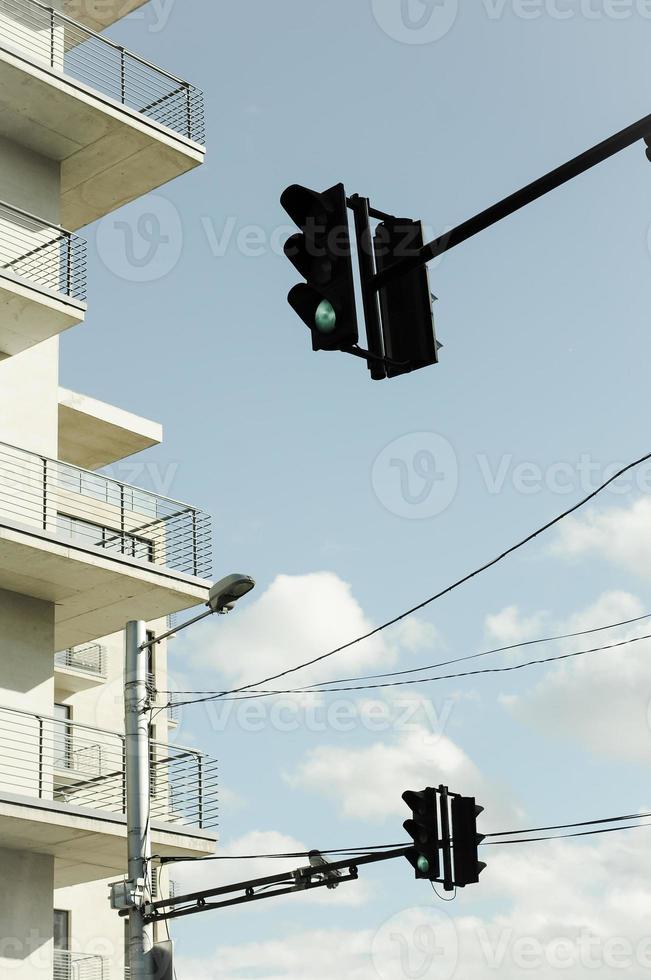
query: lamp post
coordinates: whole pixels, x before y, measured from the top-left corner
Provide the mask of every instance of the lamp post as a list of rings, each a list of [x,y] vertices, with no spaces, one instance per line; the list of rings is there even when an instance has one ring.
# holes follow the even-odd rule
[[[215,583],[210,589],[206,611],[175,628],[148,640],[145,621],[131,621],[126,624],[124,692],[125,718],[125,762],[128,862],[128,883],[113,887],[111,901],[114,908],[128,910],[128,961],[132,980],[153,980],[155,973],[153,926],[144,922],[142,905],[151,899],[150,751],[149,741],[147,671],[148,649],[166,638],[213,614],[225,614],[232,610],[236,602],[254,588],[255,582],[250,576],[232,574]]]

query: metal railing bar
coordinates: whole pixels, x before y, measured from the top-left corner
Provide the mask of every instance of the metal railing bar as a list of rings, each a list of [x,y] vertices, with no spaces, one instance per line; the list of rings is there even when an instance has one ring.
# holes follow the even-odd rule
[[[67,231],[62,226],[42,218],[32,213],[14,205],[4,200],[0,200],[0,210],[3,208],[29,219],[39,225],[46,226],[58,231],[62,231],[67,235],[74,237],[71,232]],[[77,239],[79,242],[83,239]]]
[[[94,478],[102,482],[113,485],[118,488],[122,487],[135,492],[140,495],[158,502],[170,504],[183,509],[178,513],[192,512],[198,509],[182,501],[158,495],[154,492],[126,483],[122,483],[114,478],[98,472],[86,470],[74,464],[60,461],[45,455],[32,453],[10,443],[0,442],[0,452],[4,449],[10,449],[19,454],[16,458],[29,460],[34,459],[46,460],[62,470],[72,471],[88,478]],[[198,511],[205,521],[210,521],[210,515]]]
[[[109,38],[96,32],[77,21],[58,11],[54,11],[55,19],[67,24],[84,36],[92,37],[98,41],[109,46],[118,51],[123,50],[125,54],[142,65],[164,75],[170,80],[185,86],[189,83],[157,66],[113,41]],[[41,9],[49,14],[52,12],[52,8],[45,5],[38,0],[28,0],[32,5]],[[20,9],[29,9],[27,6]]]

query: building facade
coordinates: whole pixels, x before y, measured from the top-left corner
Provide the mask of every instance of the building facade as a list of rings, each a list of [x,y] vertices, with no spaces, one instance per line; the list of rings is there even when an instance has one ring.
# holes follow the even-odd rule
[[[153,632],[167,630],[172,615],[206,601],[210,582],[210,520],[200,509],[117,481],[102,472],[106,467],[162,441],[161,425],[59,386],[59,334],[82,324],[93,303],[86,293],[84,226],[199,166],[204,158],[203,101],[198,89],[102,36],[102,31],[144,3],[137,0],[0,0],[0,859],[5,885],[0,894],[0,976],[28,980],[120,980],[129,973],[124,954],[124,920],[110,909],[108,883],[126,875],[126,843],[123,694],[124,624],[131,619],[145,620]],[[158,854],[201,856],[214,852],[215,764],[202,753],[176,745],[174,718],[163,709],[152,714],[150,759],[153,851]],[[167,647],[156,644],[149,664],[152,692],[167,689]],[[157,879],[152,886],[164,895],[169,882]]]

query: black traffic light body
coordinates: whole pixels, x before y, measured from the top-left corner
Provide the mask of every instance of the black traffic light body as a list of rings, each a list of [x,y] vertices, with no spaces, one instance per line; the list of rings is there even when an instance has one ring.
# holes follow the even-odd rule
[[[406,857],[414,868],[416,879],[438,880],[440,870],[439,847],[439,833],[436,791],[430,787],[420,792],[406,791],[402,794],[402,798],[412,811],[413,817],[404,822],[403,827],[414,841],[414,850]]]
[[[453,796],[451,805],[452,819],[452,849],[454,861],[454,883],[458,888],[479,882],[480,873],[487,866],[478,860],[478,847],[485,835],[478,834],[476,825],[478,815],[483,812],[483,807],[477,805],[475,799],[470,797]]]
[[[439,345],[436,340],[429,274],[426,264],[392,280],[379,289],[379,295],[385,356],[388,360],[386,371],[389,378],[404,374],[438,362]],[[422,222],[409,219],[392,219],[381,222],[375,231],[374,248],[376,265],[378,274],[402,259],[416,254],[424,244]]]
[[[281,204],[301,231],[290,237],[284,248],[286,255],[306,281],[292,288],[288,296],[289,303],[311,331],[313,350],[345,350],[357,344],[358,338],[355,291],[345,188],[340,183],[321,193],[294,183],[286,189],[281,198]]]

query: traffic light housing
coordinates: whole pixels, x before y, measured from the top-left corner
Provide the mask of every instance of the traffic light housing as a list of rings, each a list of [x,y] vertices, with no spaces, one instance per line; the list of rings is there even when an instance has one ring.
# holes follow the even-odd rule
[[[286,188],[281,197],[281,204],[301,231],[290,237],[284,247],[286,255],[307,282],[292,287],[287,301],[311,330],[313,350],[345,350],[357,344],[358,338],[355,291],[345,188],[341,183],[321,193],[296,184]]]
[[[413,817],[404,822],[403,827],[414,841],[413,851],[405,855],[414,868],[416,879],[437,880],[440,872],[438,816],[436,791],[430,787],[420,792],[406,791],[402,794],[402,798],[412,811]]]
[[[470,797],[453,796],[451,804],[452,828],[452,850],[454,862],[454,870],[453,881],[458,888],[479,882],[480,873],[487,866],[478,860],[478,845],[483,841],[485,836],[477,833],[477,818],[483,811],[483,807],[477,805],[475,799]]]
[[[385,355],[387,359],[386,373],[389,378],[404,374],[438,362],[439,345],[436,339],[432,304],[433,300],[427,266],[423,265],[390,281],[379,289],[379,298]],[[413,219],[386,219],[377,226],[374,238],[375,261],[378,273],[420,250],[424,243],[422,223]]]

